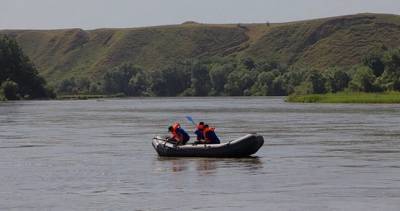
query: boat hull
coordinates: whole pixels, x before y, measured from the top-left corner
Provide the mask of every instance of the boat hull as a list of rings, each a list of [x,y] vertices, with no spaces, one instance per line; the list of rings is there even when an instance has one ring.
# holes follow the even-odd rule
[[[157,152],[159,156],[178,157],[247,157],[254,154],[263,146],[264,140],[262,136],[254,134],[249,134],[245,136],[235,140],[220,144],[205,144],[191,145],[191,144],[180,146],[167,142],[166,138],[160,137],[154,137],[152,144],[154,148]]]

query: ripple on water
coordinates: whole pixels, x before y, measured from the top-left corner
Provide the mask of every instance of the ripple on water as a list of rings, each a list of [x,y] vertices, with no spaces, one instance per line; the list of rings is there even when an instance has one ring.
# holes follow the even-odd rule
[[[0,195],[0,209],[47,209],[74,210],[78,209],[109,210],[188,210],[192,209],[227,210],[266,210],[397,210],[400,205],[400,151],[399,146],[400,128],[397,124],[400,120],[400,105],[286,104],[282,98],[227,98],[145,98],[74,101],[27,101],[0,103]],[[229,140],[239,137],[248,132],[257,132],[265,137],[265,144],[253,158],[236,159],[218,158],[159,158],[151,145],[152,136],[166,134],[166,126],[177,120],[191,134],[194,127],[184,117],[189,115],[196,121],[205,121],[216,127],[221,140]]]

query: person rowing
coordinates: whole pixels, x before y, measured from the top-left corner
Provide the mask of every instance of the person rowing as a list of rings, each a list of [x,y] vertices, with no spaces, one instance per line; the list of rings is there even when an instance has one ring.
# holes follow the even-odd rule
[[[207,125],[204,124],[204,122],[200,122],[197,126],[197,131],[196,129],[195,133],[197,136],[197,141],[193,144],[219,144],[220,142],[219,138],[218,137],[215,132],[215,128],[211,128]]]
[[[196,131],[194,132],[196,136],[197,141],[194,142],[194,144],[199,144],[203,143],[204,138],[205,140],[204,135],[204,122],[199,122],[198,126],[197,124],[196,127]]]
[[[168,131],[173,135],[167,140],[177,145],[184,145],[189,141],[190,137],[186,131],[182,128],[181,127],[179,123],[175,123],[171,126],[169,126]]]
[[[204,125],[204,130],[203,132],[206,145],[207,144],[220,144],[220,141],[218,137],[215,132],[215,128],[211,128],[207,125]]]

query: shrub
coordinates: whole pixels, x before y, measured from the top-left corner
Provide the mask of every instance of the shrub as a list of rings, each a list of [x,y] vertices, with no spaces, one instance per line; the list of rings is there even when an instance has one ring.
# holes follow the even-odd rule
[[[13,81],[9,80],[6,80],[6,81],[2,83],[1,88],[2,88],[2,92],[7,100],[15,100],[19,99],[18,94],[18,84]]]

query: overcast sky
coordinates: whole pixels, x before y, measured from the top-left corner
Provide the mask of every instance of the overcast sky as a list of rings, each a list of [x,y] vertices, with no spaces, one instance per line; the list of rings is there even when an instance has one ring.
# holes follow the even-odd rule
[[[273,22],[283,22],[333,16],[366,12],[400,14],[400,0],[0,0],[0,29],[44,29],[67,28],[85,28],[83,29],[151,26],[155,25],[178,24],[190,20],[205,23],[224,23]]]

